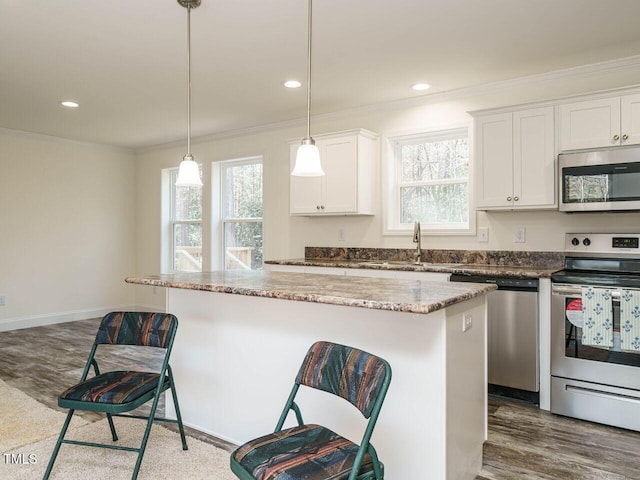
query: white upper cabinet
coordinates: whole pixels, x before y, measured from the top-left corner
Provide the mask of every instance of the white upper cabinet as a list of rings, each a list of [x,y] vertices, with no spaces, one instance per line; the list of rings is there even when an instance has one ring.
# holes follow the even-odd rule
[[[290,177],[290,214],[313,216],[320,215],[373,215],[373,194],[374,170],[377,159],[377,135],[361,129],[332,134],[315,136],[315,141],[320,152],[321,162],[325,175],[321,177]],[[291,169],[293,166],[299,142],[291,142]]]
[[[560,105],[560,151],[636,144],[640,144],[640,94],[629,95],[594,99]]]
[[[476,207],[481,210],[502,209],[534,209],[553,208],[557,206],[555,191],[555,155],[554,110],[551,106],[487,115],[483,114],[474,118],[475,130],[475,171]]]

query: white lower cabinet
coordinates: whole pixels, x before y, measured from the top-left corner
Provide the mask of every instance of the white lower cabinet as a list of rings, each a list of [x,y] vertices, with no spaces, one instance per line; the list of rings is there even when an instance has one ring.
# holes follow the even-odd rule
[[[367,277],[423,280],[428,281],[448,281],[450,274],[437,272],[412,271],[354,268],[345,268],[295,265],[283,265],[265,264],[264,269],[268,271],[275,271],[295,273],[308,273],[334,275],[358,276]]]
[[[268,264],[264,264],[264,270],[269,271],[292,273],[308,273],[332,275],[345,275],[345,268],[329,267],[294,265]]]
[[[351,276],[376,277],[381,278],[408,279],[430,281],[448,281],[450,274],[446,273],[433,272],[415,271],[385,270],[367,269],[346,269],[346,275]]]

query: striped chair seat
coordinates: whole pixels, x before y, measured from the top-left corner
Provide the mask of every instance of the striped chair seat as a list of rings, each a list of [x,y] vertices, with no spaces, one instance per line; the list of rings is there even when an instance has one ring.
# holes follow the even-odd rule
[[[298,426],[258,438],[243,445],[234,454],[235,460],[257,480],[287,480],[294,479],[317,480],[343,480],[348,478],[359,447],[352,442],[322,426],[310,424]],[[363,459],[360,474],[373,471],[371,455],[366,454]]]
[[[62,393],[59,398],[59,405],[64,406],[64,401],[78,401],[109,404],[124,404],[137,399],[156,388],[158,384],[159,373],[128,371],[111,371],[89,379],[71,387]]]

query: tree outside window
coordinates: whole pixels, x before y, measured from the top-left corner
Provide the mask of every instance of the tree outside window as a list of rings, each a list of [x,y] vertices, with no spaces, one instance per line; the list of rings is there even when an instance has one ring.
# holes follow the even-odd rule
[[[447,131],[401,137],[394,139],[395,178],[392,204],[394,211],[391,216],[398,229],[403,230],[413,226],[414,222],[419,221],[425,230],[438,231],[465,230],[469,228],[469,145],[467,128]]]
[[[172,250],[172,257],[171,270],[176,271],[197,272],[202,271],[202,188],[194,187],[176,187],[175,183],[178,173],[178,169],[172,169],[170,173],[171,197],[171,205],[170,220],[172,236],[171,240]]]
[[[222,214],[223,230],[224,263],[226,271],[235,269],[246,270],[261,269],[263,262],[263,233],[262,228],[263,206],[262,158],[253,158],[236,161],[224,162],[221,167]]]

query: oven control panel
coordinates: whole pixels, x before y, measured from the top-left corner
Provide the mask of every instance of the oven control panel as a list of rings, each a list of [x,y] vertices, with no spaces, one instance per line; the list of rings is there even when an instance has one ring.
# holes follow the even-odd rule
[[[613,234],[591,233],[569,233],[565,235],[565,252],[569,253],[627,255],[636,255],[640,256],[640,233],[632,234]]]
[[[623,248],[638,249],[639,245],[639,241],[638,237],[612,237],[612,248]]]

